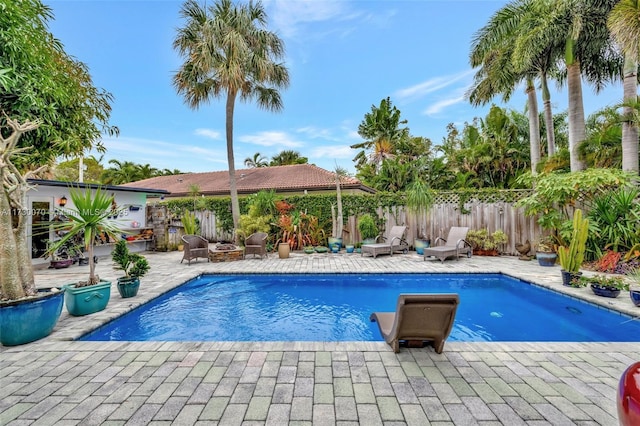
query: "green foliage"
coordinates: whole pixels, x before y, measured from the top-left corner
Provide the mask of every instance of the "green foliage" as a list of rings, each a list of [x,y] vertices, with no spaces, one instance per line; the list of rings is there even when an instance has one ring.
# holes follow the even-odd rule
[[[575,205],[579,201],[588,203],[596,197],[609,191],[628,184],[633,177],[630,173],[615,169],[588,169],[583,171],[570,173],[553,172],[540,175],[534,178],[529,174],[523,176],[521,180],[534,186],[534,193],[528,197],[522,199],[516,203],[516,207],[523,207],[527,216],[538,216],[538,223],[545,229],[558,230],[562,222],[569,219],[569,207]]]
[[[199,226],[197,218],[196,219],[195,214],[187,210],[183,214],[181,218],[182,226],[183,224],[185,234],[190,235],[194,235],[198,234],[199,230]]]
[[[141,278],[149,271],[150,267],[146,258],[138,253],[132,253],[130,252],[126,241],[121,239],[116,244],[114,249],[111,254],[112,259],[115,265],[115,269],[122,270],[124,273],[126,278]]]
[[[365,214],[360,216],[358,220],[358,229],[360,233],[362,239],[371,239],[377,237],[379,233],[379,229],[373,217],[369,214]]]
[[[640,200],[638,200],[639,191],[631,186],[597,196],[591,204],[588,216],[594,232],[590,234],[587,245],[591,254],[588,259],[594,260],[600,257],[603,249],[610,249],[616,252],[623,250],[628,250],[640,241]]]
[[[277,211],[276,206],[277,194],[276,196],[275,190],[271,189],[272,190],[262,190],[253,195],[247,197],[247,203],[251,212],[252,208],[255,210],[254,215],[275,215]]]
[[[20,140],[20,147],[31,147],[18,165],[46,165],[59,156],[72,156],[93,148],[105,151],[100,141],[102,133],[117,135],[118,129],[109,125],[111,110],[112,95],[94,86],[87,66],[65,52],[63,46],[48,30],[49,21],[54,18],[51,9],[39,0],[5,1],[0,6],[0,69],[4,70],[0,93],[0,109],[8,116],[21,122],[38,119],[43,123]],[[0,116],[0,125],[6,125],[6,118],[4,114]]]
[[[500,244],[506,243],[508,239],[503,230],[496,230],[494,233],[490,234],[486,228],[476,230],[469,230],[466,239],[472,247],[473,249],[486,250],[496,250]]]
[[[308,163],[308,158],[302,156],[298,151],[288,150],[284,150],[277,154],[273,156],[268,166],[281,166],[285,165],[306,164]]]
[[[576,209],[573,216],[573,229],[569,247],[564,246],[558,247],[558,256],[561,267],[568,272],[578,272],[581,265],[584,259],[584,255],[586,247],[586,242],[588,235],[589,220],[585,218],[583,220],[582,210]]]
[[[83,190],[70,188],[70,196],[73,204],[72,208],[60,208],[61,213],[68,218],[70,222],[52,224],[55,229],[65,230],[66,234],[48,249],[48,254],[52,254],[71,239],[81,235],[84,240],[84,245],[88,250],[90,272],[88,281],[77,286],[97,284],[99,280],[95,273],[95,266],[93,252],[93,248],[97,237],[100,233],[104,233],[115,239],[122,232],[120,223],[109,219],[118,216],[121,210],[116,207],[113,198],[100,188],[95,189],[95,194],[91,188]]]
[[[406,205],[409,210],[413,212],[417,212],[427,210],[433,205],[433,194],[426,183],[421,180],[415,180],[406,193]]]
[[[241,238],[244,239],[250,235],[257,232],[264,232],[269,234],[271,230],[271,223],[274,217],[270,216],[266,216],[247,214],[245,214],[240,216],[238,233]]]
[[[589,285],[593,285],[606,288],[624,291],[629,291],[630,286],[622,277],[601,275],[598,274],[590,277],[580,276],[575,284],[572,280],[572,286],[579,287],[583,287]]]

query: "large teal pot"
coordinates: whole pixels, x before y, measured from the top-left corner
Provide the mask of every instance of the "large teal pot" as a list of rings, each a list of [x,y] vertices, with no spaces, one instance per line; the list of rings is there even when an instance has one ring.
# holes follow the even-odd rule
[[[77,288],[75,283],[65,285],[65,303],[68,313],[74,316],[82,316],[104,310],[110,298],[111,282],[101,280],[99,284]]]
[[[64,298],[64,289],[55,291],[49,288],[38,290],[39,297],[0,303],[0,343],[5,346],[13,346],[28,343],[46,337],[51,333],[61,314]]]

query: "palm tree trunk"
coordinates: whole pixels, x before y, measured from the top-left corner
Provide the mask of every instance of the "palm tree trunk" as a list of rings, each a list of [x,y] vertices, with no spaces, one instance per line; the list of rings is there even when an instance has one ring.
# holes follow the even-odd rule
[[[622,125],[622,170],[639,172],[639,154],[638,123],[635,121],[624,121]],[[630,56],[626,56],[625,61],[623,87],[623,99],[625,102],[637,100],[637,61]],[[623,113],[626,117],[630,117],[632,113],[632,109],[629,105],[623,108]]]
[[[581,82],[581,73],[580,62],[576,60],[567,65],[568,105],[569,148],[570,154],[570,168],[572,172],[577,171],[584,170],[585,166],[584,162],[579,158],[578,147],[586,139],[586,130]]]
[[[529,130],[531,170],[533,175],[537,175],[537,166],[540,161],[540,134],[539,123],[538,106],[536,92],[533,80],[531,78],[527,78],[527,87],[526,91],[528,98]]]
[[[229,177],[229,182],[232,214],[234,230],[234,243],[238,243],[238,236],[236,232],[238,228],[239,217],[240,217],[235,168],[233,145],[233,125],[234,111],[236,92],[230,90],[227,94],[226,111],[226,134],[227,150]]]
[[[544,115],[546,131],[547,145],[547,153],[549,157],[553,156],[556,150],[555,147],[555,133],[551,103],[550,98],[550,92],[548,86],[547,77],[545,73],[542,73],[540,77],[541,79],[542,92],[542,96],[544,108]]]

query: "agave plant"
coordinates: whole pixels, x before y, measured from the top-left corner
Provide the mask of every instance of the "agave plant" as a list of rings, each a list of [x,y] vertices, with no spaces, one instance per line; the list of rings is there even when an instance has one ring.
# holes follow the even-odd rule
[[[81,287],[100,283],[99,277],[95,273],[94,246],[99,234],[103,233],[115,239],[118,234],[123,233],[119,223],[110,219],[119,215],[122,210],[116,206],[112,195],[109,195],[99,188],[93,192],[91,188],[87,188],[83,191],[71,188],[69,193],[74,207],[60,209],[62,214],[69,218],[68,222],[54,224],[54,228],[66,231],[63,237],[49,247],[49,254],[54,252],[76,236],[81,236],[89,258],[89,280],[78,283],[75,287]]]

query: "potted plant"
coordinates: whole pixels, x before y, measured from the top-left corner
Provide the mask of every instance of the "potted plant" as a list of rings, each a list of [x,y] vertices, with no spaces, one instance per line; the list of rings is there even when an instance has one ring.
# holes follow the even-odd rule
[[[427,185],[422,179],[416,178],[406,192],[406,205],[409,211],[417,215],[423,213],[427,213],[433,204],[433,194]],[[417,234],[413,244],[417,254],[423,255],[424,249],[429,247],[431,242],[424,229],[424,225],[422,222],[420,226],[416,226]]]
[[[540,266],[544,266],[546,267],[555,265],[557,259],[557,255],[555,249],[554,238],[550,235],[541,238],[536,245],[536,258]]]
[[[640,268],[636,268],[630,272],[628,276],[629,276],[634,284],[633,288],[630,287],[630,297],[635,306],[640,307]]]
[[[599,296],[614,298],[618,297],[622,290],[629,290],[629,285],[622,277],[597,274],[589,277],[581,276],[572,284],[577,287],[581,287],[589,285],[594,293]]]
[[[53,287],[36,289],[30,252],[28,247],[27,224],[29,217],[25,215],[0,214],[0,291],[0,344],[7,346],[18,345],[34,341],[47,336],[52,332],[61,314],[64,300],[64,289]],[[5,116],[6,125],[10,130],[0,133],[0,180],[2,184],[0,195],[0,212],[22,211],[27,207],[26,194],[31,187],[28,178],[37,177],[44,167],[22,172],[13,162],[18,156],[25,156],[25,149],[19,147],[18,142],[23,134],[39,127],[39,122],[26,122],[22,123]]]
[[[473,254],[477,255],[494,256],[498,256],[498,246],[507,242],[507,235],[501,230],[497,230],[493,233],[489,233],[488,229],[481,229],[479,230],[469,230],[466,239],[472,247],[473,250]]]
[[[369,214],[363,214],[358,220],[358,229],[363,240],[363,243],[375,243],[376,238],[379,234],[379,230],[373,217]]]
[[[144,276],[150,269],[147,259],[143,256],[137,253],[131,253],[125,240],[122,239],[117,242],[111,255],[115,268],[123,271],[125,276],[117,278],[117,287],[120,294],[123,298],[128,298],[137,295],[140,283],[140,278]]]
[[[94,245],[99,234],[101,233],[115,239],[122,233],[121,227],[117,222],[110,219],[119,215],[119,211],[113,211],[113,198],[98,187],[94,192],[88,187],[83,190],[70,188],[70,195],[74,207],[61,209],[70,222],[56,225],[64,227],[68,232],[59,240],[54,243],[50,250],[54,251],[75,237],[82,236],[84,245],[88,252],[89,264],[89,275],[88,280],[64,285],[65,291],[65,304],[68,311],[71,315],[78,316],[90,314],[104,309],[109,301],[111,285],[111,281],[101,280],[95,273]]]
[[[572,280],[580,275],[579,269],[582,264],[586,247],[586,242],[588,234],[588,219],[583,218],[581,209],[576,209],[573,216],[573,228],[569,247],[561,246],[558,249],[558,256],[562,271],[563,285],[569,286]]]

